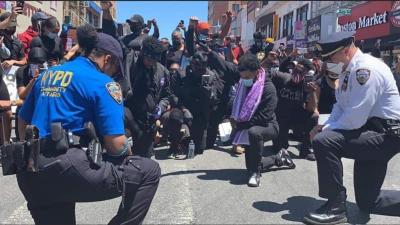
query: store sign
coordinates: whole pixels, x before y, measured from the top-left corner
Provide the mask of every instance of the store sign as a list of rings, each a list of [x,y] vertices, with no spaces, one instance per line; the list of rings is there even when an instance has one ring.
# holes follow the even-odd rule
[[[389,16],[391,23],[394,27],[400,27],[400,1],[395,1],[389,14]]]
[[[297,40],[302,40],[306,38],[306,22],[304,21],[297,21],[295,22],[294,31],[294,39]]]
[[[378,25],[384,24],[388,22],[387,18],[388,16],[388,12],[386,11],[382,13],[375,13],[371,16],[365,16],[358,18],[358,21],[349,22],[343,25],[341,25],[341,31],[355,31],[358,29],[366,28],[371,27]]]
[[[308,42],[320,41],[321,29],[321,16],[319,16],[307,21],[307,38]]]

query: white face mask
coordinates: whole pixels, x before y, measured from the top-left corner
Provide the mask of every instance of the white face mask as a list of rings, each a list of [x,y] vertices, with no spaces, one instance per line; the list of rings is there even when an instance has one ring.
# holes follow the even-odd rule
[[[327,71],[328,71],[337,75],[338,76],[342,73],[343,69],[344,63],[341,62],[336,64],[334,63],[327,63]]]

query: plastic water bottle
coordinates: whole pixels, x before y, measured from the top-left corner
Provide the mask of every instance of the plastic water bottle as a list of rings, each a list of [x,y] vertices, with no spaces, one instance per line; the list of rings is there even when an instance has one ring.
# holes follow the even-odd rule
[[[194,158],[194,152],[195,148],[193,140],[191,140],[189,144],[188,153],[187,158],[190,159]]]

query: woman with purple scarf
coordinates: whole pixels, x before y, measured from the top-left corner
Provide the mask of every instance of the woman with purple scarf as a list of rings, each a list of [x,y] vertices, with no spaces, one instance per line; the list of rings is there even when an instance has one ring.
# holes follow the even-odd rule
[[[234,101],[231,117],[236,130],[233,144],[245,146],[245,151],[246,167],[249,173],[249,179],[248,186],[253,187],[258,187],[260,183],[262,154],[265,142],[275,139],[278,135],[279,129],[274,112],[277,104],[277,95],[276,90],[272,82],[266,77],[265,72],[254,54],[248,53],[240,58],[238,66],[238,70],[241,78],[239,82],[238,87]]]

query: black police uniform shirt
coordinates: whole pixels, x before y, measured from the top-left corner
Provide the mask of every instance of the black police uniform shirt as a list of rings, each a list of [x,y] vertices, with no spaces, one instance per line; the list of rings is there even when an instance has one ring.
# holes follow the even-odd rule
[[[89,121],[93,122],[97,132],[100,136],[109,135],[121,135],[125,134],[123,119],[124,113],[122,93],[120,86],[105,74],[99,71],[94,63],[87,58],[79,56],[74,60],[58,66],[54,66],[40,75],[37,79],[32,90],[26,99],[19,113],[19,117],[28,123],[38,127],[40,137],[48,137],[51,133],[51,122],[61,122],[64,129],[71,131],[75,134],[79,135],[84,129],[84,124]]]

